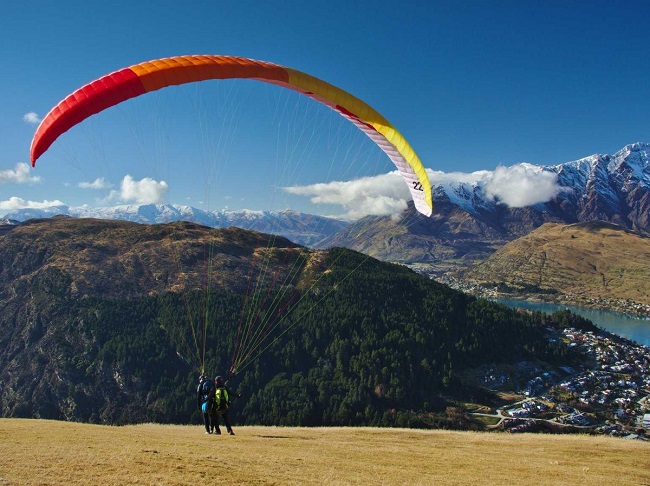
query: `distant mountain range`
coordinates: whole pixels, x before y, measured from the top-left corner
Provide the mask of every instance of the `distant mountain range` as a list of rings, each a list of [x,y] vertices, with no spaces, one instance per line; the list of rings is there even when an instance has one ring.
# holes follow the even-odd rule
[[[217,228],[235,226],[283,236],[297,243],[318,248],[341,246],[357,250],[383,260],[410,263],[450,261],[469,263],[484,259],[506,243],[529,233],[546,222],[573,223],[597,220],[610,222],[642,234],[650,232],[650,143],[629,144],[613,155],[595,155],[553,166],[526,165],[527,169],[554,174],[561,189],[558,195],[547,202],[519,208],[509,207],[497,198],[490,197],[483,182],[451,182],[435,185],[433,191],[435,209],[433,217],[426,218],[417,213],[411,204],[400,218],[370,216],[349,224],[344,221],[290,211],[205,211],[187,206],[171,205],[133,205],[99,208],[58,206],[45,209],[24,209],[6,213],[5,218],[18,221],[62,215],[125,220],[143,223],[186,221]]]
[[[55,216],[68,216],[78,218],[92,218],[108,220],[120,220],[147,224],[166,223],[182,221],[191,222],[213,228],[237,227],[285,237],[298,244],[312,247],[319,241],[338,232],[349,223],[340,220],[287,210],[279,211],[226,210],[216,211],[207,211],[188,206],[167,204],[150,204],[146,205],[123,205],[108,207],[86,207],[54,206],[43,209],[21,209],[5,214],[5,225],[37,218],[49,218]]]

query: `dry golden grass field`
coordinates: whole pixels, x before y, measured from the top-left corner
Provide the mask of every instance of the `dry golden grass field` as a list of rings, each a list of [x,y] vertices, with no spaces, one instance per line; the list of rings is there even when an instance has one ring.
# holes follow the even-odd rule
[[[525,236],[509,243],[502,247],[485,261],[473,269],[469,278],[478,282],[504,282],[513,286],[530,285],[556,290],[563,294],[572,294],[585,298],[618,299],[650,304],[650,239],[610,225],[594,223],[587,225],[583,223],[567,225],[547,223]]]
[[[0,484],[53,484],[116,485],[126,484],[171,485],[246,484],[263,485],[356,484],[363,485],[512,484],[601,485],[650,485],[650,443],[605,437],[571,436],[410,430],[406,429],[237,427],[235,436],[204,435],[202,426],[176,426],[152,424],[117,427],[28,419],[0,419]]]

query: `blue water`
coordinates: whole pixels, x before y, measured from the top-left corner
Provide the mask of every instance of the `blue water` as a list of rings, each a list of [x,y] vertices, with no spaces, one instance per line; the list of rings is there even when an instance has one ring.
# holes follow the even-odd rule
[[[541,311],[547,313],[552,313],[559,310],[567,309],[574,313],[592,321],[596,325],[605,330],[647,346],[650,346],[650,319],[637,317],[627,314],[618,312],[599,310],[575,306],[536,302],[512,299],[490,299],[500,303],[515,308]]]

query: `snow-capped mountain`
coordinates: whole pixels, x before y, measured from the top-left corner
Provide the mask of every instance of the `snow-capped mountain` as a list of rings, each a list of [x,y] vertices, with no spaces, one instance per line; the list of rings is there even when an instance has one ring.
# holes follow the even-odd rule
[[[54,206],[43,209],[19,209],[6,214],[4,218],[22,222],[29,219],[62,216],[132,221],[145,224],[166,223],[180,221],[187,221],[214,228],[221,228],[233,226],[283,236],[301,245],[312,246],[319,241],[340,231],[347,223],[340,220],[286,210],[282,211],[262,211],[240,210],[206,211],[189,206],[165,204],[151,204],[147,205],[124,205],[108,207],[84,207]]]
[[[411,205],[407,211],[410,217],[401,219],[370,217],[362,219],[347,227],[322,244],[349,247],[386,260],[410,262],[418,262],[454,259],[475,260],[484,258],[508,241],[525,235],[546,222],[574,223],[598,220],[610,222],[641,233],[650,234],[650,143],[635,143],[625,147],[613,155],[595,155],[553,166],[524,165],[526,170],[551,174],[557,179],[558,192],[546,202],[521,207],[507,206],[501,198],[490,194],[487,179],[480,177],[468,182],[446,182],[434,185],[434,214],[429,218],[420,217]]]
[[[635,143],[627,146],[613,155],[595,155],[549,168],[558,174],[558,183],[567,189],[559,197],[546,204],[546,208],[568,222],[600,220],[616,223],[626,228],[645,233],[650,233],[650,143]]]
[[[636,143],[628,145],[613,155],[595,155],[553,166],[538,166],[530,164],[519,164],[522,168],[537,173],[544,172],[555,176],[560,190],[557,195],[544,203],[537,203],[529,206],[537,213],[569,222],[587,221],[597,219],[613,222],[630,229],[643,232],[650,232],[648,196],[650,189],[650,143]],[[480,179],[470,182],[448,182],[435,185],[433,190],[434,200],[439,205],[451,205],[479,218],[483,219],[502,214],[507,208],[502,199],[490,194],[485,180]]]
[[[585,205],[595,210],[592,204],[586,204],[587,200],[597,196],[599,202],[598,207],[613,217],[625,219],[629,211],[633,211],[636,204],[634,200],[639,194],[650,189],[650,143],[636,143],[628,145],[613,155],[593,155],[574,161],[552,166],[539,166],[531,164],[520,164],[521,167],[530,172],[554,174],[561,189],[560,194],[548,203],[534,204],[541,210],[554,210],[558,201],[569,201],[575,210],[582,211]],[[434,201],[452,204],[474,215],[497,211],[497,206],[502,206],[504,201],[490,193],[486,179],[479,179],[468,182],[449,182],[434,184]],[[633,215],[628,222],[632,229],[642,229],[645,225],[638,225],[636,219]],[[583,219],[576,215],[577,220]]]

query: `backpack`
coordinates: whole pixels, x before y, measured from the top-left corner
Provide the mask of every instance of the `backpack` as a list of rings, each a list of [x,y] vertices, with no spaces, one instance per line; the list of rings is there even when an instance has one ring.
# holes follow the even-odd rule
[[[220,412],[226,411],[229,407],[229,396],[227,391],[224,387],[220,387],[216,389],[214,401],[216,409]]]
[[[203,402],[207,402],[214,387],[214,385],[210,380],[206,380],[202,385],[201,392],[202,400]]]

